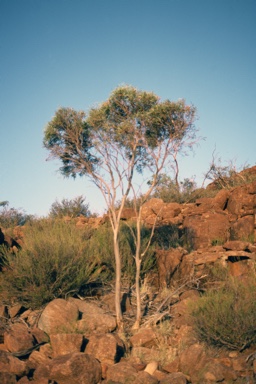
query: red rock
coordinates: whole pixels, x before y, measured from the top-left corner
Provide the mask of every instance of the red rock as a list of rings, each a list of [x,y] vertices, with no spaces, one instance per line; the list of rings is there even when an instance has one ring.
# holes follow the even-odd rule
[[[19,376],[20,377],[24,376],[27,372],[27,370],[26,363],[13,356],[8,352],[2,351],[0,351],[0,372],[3,373],[8,373]]]
[[[181,372],[176,372],[168,375],[169,376],[162,380],[161,380],[159,384],[186,384],[188,383],[187,376],[185,375]]]
[[[193,214],[189,216],[186,216],[183,223],[183,227],[186,234],[187,242],[195,249],[207,247],[211,245],[214,240],[226,242],[229,238],[229,231],[230,227],[228,215],[224,213],[205,212],[201,215],[197,214]]]
[[[146,347],[151,347],[154,345],[156,345],[156,335],[152,328],[145,328],[144,329],[140,329],[135,335],[131,336],[130,341],[132,346],[135,347],[141,347],[139,346]]]
[[[109,364],[113,364],[119,361],[124,352],[124,345],[119,343],[116,338],[113,334],[104,334],[102,335],[94,335],[89,338],[89,342],[86,346],[85,353],[92,355],[96,358],[102,363]]]
[[[79,310],[82,314],[82,319],[77,322],[77,327],[78,331],[82,332],[85,334],[89,334],[93,331],[97,331],[103,333],[112,332],[116,327],[116,321],[115,317],[111,315],[104,312],[105,311],[95,304],[80,300],[71,298],[67,301],[74,304],[79,308]]]
[[[38,324],[38,328],[42,330],[48,334],[74,331],[75,324],[79,317],[79,311],[77,306],[73,303],[69,301],[62,299],[55,299],[48,304],[43,311],[40,317]]]
[[[33,347],[34,343],[34,338],[29,329],[25,324],[21,323],[15,323],[11,325],[11,326],[4,334],[4,344],[9,351],[12,352],[18,352],[29,349],[29,348]]]
[[[17,375],[6,372],[0,372],[0,383],[3,384],[15,384],[17,383],[16,376]]]
[[[198,382],[198,378],[201,373],[201,370],[205,367],[207,359],[205,350],[203,346],[199,344],[196,343],[183,350],[179,357],[180,365],[180,372],[184,372],[190,376],[191,376],[191,380],[196,383]]]
[[[53,359],[51,365],[49,374],[49,378],[55,381],[59,384],[98,384],[101,378],[101,367],[99,362],[93,357],[84,353],[73,353],[57,357]]]
[[[60,334],[51,334],[50,337],[50,342],[52,347],[53,353],[53,357],[56,357],[61,355],[65,355],[69,353],[76,352],[81,352],[81,350],[83,342],[83,335],[81,334],[72,333],[70,334],[62,333]]]
[[[135,380],[137,375],[137,371],[130,364],[126,362],[120,362],[112,366],[110,366],[107,372],[107,380],[121,383],[125,384],[125,383],[129,384],[133,384]]]
[[[161,288],[169,286],[172,275],[174,274],[181,262],[183,257],[187,252],[186,250],[180,247],[176,248],[172,248],[167,250],[157,250],[156,253],[157,264],[158,268],[159,280],[159,285]]]
[[[138,372],[134,381],[132,382],[135,384],[158,384],[158,379],[151,375],[147,372],[143,371],[139,372]]]

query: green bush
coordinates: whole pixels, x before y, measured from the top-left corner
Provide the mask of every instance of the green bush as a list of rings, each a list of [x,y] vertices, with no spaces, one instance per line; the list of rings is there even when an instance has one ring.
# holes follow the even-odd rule
[[[115,261],[113,247],[113,233],[111,227],[108,225],[104,225],[97,229],[88,242],[87,252],[92,255],[97,255],[106,265],[110,273],[114,276],[115,266]],[[120,229],[119,242],[120,251],[122,266],[122,278],[126,280],[129,284],[133,284],[135,279],[135,262],[134,258],[135,254],[135,245],[131,230],[135,230],[134,225],[129,227],[125,224],[123,224]],[[153,246],[151,246],[142,261],[141,276],[143,278],[145,274],[154,268],[156,263]],[[141,232],[142,240],[142,251],[150,235],[149,230],[142,228]]]
[[[77,229],[73,224],[64,222],[57,220],[41,220],[27,226],[25,230],[25,243],[22,250],[14,257],[8,259],[8,268],[0,275],[0,289],[2,300],[6,302],[14,301],[22,303],[33,308],[37,308],[55,298],[60,297],[65,297],[69,294],[78,293],[86,284],[98,282],[107,277],[108,271],[102,267],[102,260],[98,257],[96,253],[88,253],[87,248],[88,243],[84,231]]]
[[[254,278],[250,278],[245,282],[234,280],[228,280],[225,285],[216,290],[210,290],[191,306],[191,313],[195,330],[201,340],[218,347],[225,347],[229,349],[242,350],[252,345],[256,344],[256,303],[255,299],[256,295],[256,286]]]
[[[194,196],[196,188],[196,184],[194,180],[187,178],[177,184],[176,181],[166,174],[160,175],[158,183],[151,197],[160,198],[166,203],[172,202],[183,203],[194,201]]]
[[[68,216],[72,218],[77,217],[81,215],[87,217],[91,215],[89,208],[89,204],[85,204],[85,198],[82,196],[78,196],[72,199],[62,199],[60,203],[57,199],[51,206],[50,212],[49,216],[52,218],[62,218],[66,216]]]
[[[183,240],[181,237],[181,232],[176,224],[170,224],[168,225],[161,226],[156,228],[153,236],[153,240],[156,247],[167,250],[171,248],[175,248],[179,246],[183,246]]]

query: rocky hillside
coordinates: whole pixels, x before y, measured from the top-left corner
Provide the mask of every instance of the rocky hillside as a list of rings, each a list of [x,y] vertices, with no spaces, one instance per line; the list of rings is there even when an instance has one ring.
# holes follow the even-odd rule
[[[127,383],[140,384],[205,384],[222,383],[251,384],[256,383],[256,345],[237,349],[211,347],[200,340],[194,330],[189,310],[191,303],[195,303],[210,282],[206,277],[211,267],[220,266],[231,276],[246,283],[248,276],[255,272],[256,250],[256,181],[228,190],[221,190],[212,198],[202,198],[191,204],[166,203],[158,199],[153,199],[146,204],[143,210],[143,220],[145,225],[150,227],[156,223],[156,239],[161,246],[157,251],[157,276],[152,276],[144,282],[142,289],[143,308],[145,316],[140,330],[133,334],[131,329],[136,311],[136,303],[132,292],[124,292],[123,301],[125,328],[121,334],[116,329],[114,305],[114,292],[109,288],[101,291],[97,297],[72,297],[65,299],[55,299],[40,310],[33,311],[15,303],[10,306],[0,305],[0,383],[5,384],[19,383],[56,384],[123,384]],[[86,226],[98,227],[107,218],[79,218],[76,225],[81,229]],[[125,209],[122,220],[134,220],[134,211],[131,209]],[[169,247],[174,237],[179,246]],[[256,172],[256,166],[251,170]],[[218,283],[215,277],[214,284]]]

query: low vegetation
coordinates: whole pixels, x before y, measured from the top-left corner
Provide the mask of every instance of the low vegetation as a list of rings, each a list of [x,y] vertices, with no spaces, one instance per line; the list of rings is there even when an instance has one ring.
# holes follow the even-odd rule
[[[3,246],[1,250],[1,262],[4,272],[0,276],[0,293],[4,302],[9,303],[13,301],[25,304],[33,308],[37,308],[57,297],[65,297],[69,295],[82,294],[91,284],[101,284],[114,278],[115,268],[113,257],[113,242],[109,225],[105,224],[96,231],[89,228],[80,230],[76,227],[74,222],[65,222],[61,220],[44,219],[36,221],[25,227],[25,243],[21,251],[14,255]],[[133,285],[135,276],[134,242],[128,227],[123,224],[120,236],[120,250],[122,257],[122,278],[128,286]],[[151,247],[142,264],[142,277],[149,271],[153,270],[155,263],[153,248]],[[147,230],[142,229],[142,238],[145,242],[149,234]]]
[[[22,250],[14,256],[9,253],[8,262],[5,259],[6,268],[5,272],[0,276],[0,285],[2,298],[5,302],[16,301],[27,305],[33,308],[37,308],[53,299],[57,297],[65,297],[66,295],[80,292],[87,284],[104,280],[108,276],[108,271],[103,269],[103,260],[96,254],[89,254],[87,250],[87,242],[85,233],[78,230],[74,225],[65,223],[57,220],[40,220],[30,225],[26,226],[25,244]]]
[[[225,347],[229,349],[242,350],[256,343],[256,335],[255,331],[256,319],[256,306],[255,297],[256,293],[255,276],[253,276],[245,282],[240,281],[237,279],[227,279],[225,283],[217,289],[207,290],[205,294],[191,307],[191,314],[195,330],[200,339],[211,345],[218,347]]]

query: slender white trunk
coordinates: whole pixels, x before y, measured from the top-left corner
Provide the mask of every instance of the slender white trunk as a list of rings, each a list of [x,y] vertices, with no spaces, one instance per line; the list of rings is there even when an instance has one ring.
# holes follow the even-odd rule
[[[137,306],[136,313],[136,320],[133,326],[134,331],[140,327],[140,325],[142,316],[141,307],[141,303],[140,284],[141,264],[141,212],[141,207],[140,207],[136,225],[137,229],[136,240],[136,253],[135,257],[136,269],[135,283],[136,295],[136,302]]]
[[[115,228],[114,233],[114,245],[115,265],[116,270],[115,277],[115,302],[116,316],[117,326],[119,330],[123,328],[123,319],[121,307],[121,260],[119,246],[118,240],[118,236],[119,228]]]

